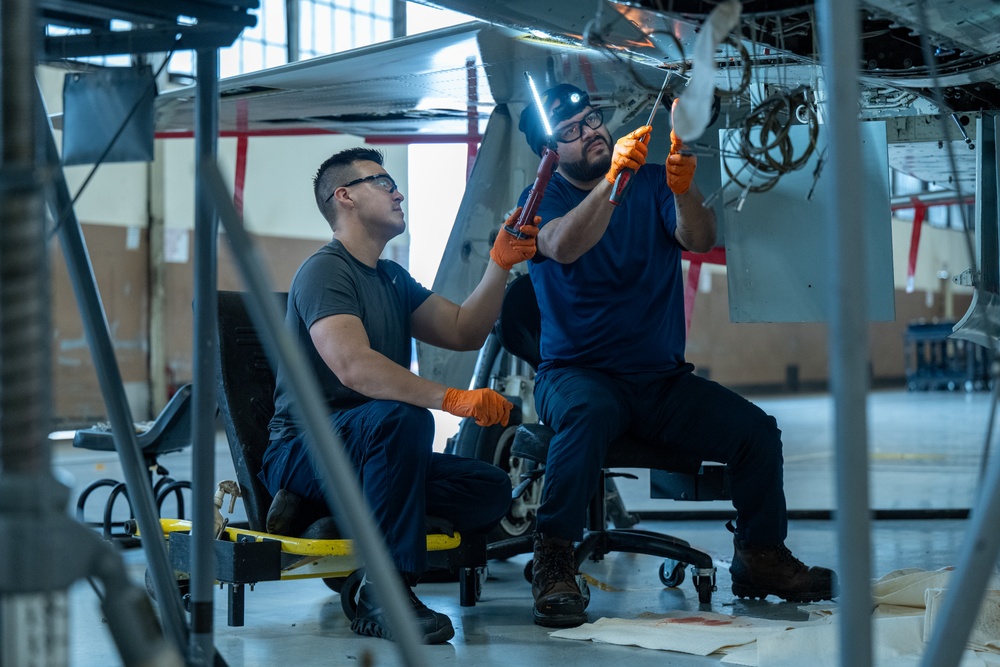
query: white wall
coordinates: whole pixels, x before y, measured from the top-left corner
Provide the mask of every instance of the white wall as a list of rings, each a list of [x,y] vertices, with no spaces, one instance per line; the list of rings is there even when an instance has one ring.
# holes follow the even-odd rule
[[[250,137],[248,142],[244,191],[244,214],[246,229],[255,234],[288,238],[325,239],[330,238],[330,229],[316,207],[312,186],[312,179],[321,163],[333,154],[347,148],[364,145],[363,139],[349,135],[331,135],[303,137]],[[162,141],[165,168],[164,173],[165,217],[167,226],[189,229],[194,227],[194,141],[190,139],[171,139]],[[387,169],[403,190],[407,183],[406,146],[379,147],[385,155]],[[237,142],[236,138],[224,138],[219,140],[218,155],[220,168],[231,190],[234,183]],[[403,201],[404,212],[408,213],[407,201]]]

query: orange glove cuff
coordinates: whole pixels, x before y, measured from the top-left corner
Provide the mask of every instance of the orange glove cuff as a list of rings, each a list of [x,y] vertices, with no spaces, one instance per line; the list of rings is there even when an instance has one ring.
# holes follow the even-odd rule
[[[651,126],[642,126],[621,138],[616,142],[612,156],[612,164],[605,177],[609,183],[614,184],[619,173],[624,169],[635,171],[645,163],[648,150],[647,146],[651,130]]]

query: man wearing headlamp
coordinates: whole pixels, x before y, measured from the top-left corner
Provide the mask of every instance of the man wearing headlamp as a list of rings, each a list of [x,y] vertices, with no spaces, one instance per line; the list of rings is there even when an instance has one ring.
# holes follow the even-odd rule
[[[533,571],[534,619],[544,626],[573,626],[586,622],[585,601],[576,583],[573,542],[582,539],[587,501],[597,490],[598,475],[610,443],[623,434],[661,445],[666,468],[671,461],[715,461],[727,464],[737,521],[734,530],[733,594],[760,599],[772,594],[796,602],[829,599],[835,594],[836,575],[827,568],[805,566],[786,549],[787,517],[782,476],[782,443],[775,419],[727,388],[696,375],[684,357],[686,332],[681,269],[681,251],[708,252],[716,242],[716,220],[693,179],[698,160],[671,131],[671,151],[664,165],[645,163],[652,127],[642,126],[613,143],[601,110],[593,106],[586,91],[561,83],[540,96],[558,147],[559,165],[542,199],[536,256],[529,266],[542,317],[541,358],[534,392],[539,417],[557,432],[549,446],[542,501],[537,513]],[[547,140],[539,110],[529,106],[518,124],[532,149],[540,155]],[[618,206],[609,201],[618,174],[627,169],[633,172],[629,195]]]

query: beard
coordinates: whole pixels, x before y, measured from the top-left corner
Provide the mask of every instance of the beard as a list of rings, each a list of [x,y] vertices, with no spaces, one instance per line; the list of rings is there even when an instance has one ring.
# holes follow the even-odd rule
[[[598,134],[582,147],[582,158],[576,162],[563,162],[559,165],[568,176],[582,182],[587,182],[595,180],[607,173],[611,165],[611,144],[609,139],[602,135]],[[603,142],[610,149],[606,154],[594,157],[592,161],[588,159],[589,149],[596,142]]]

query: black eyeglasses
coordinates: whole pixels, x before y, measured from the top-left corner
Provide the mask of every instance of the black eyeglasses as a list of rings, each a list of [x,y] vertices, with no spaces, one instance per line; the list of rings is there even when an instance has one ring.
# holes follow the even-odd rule
[[[328,202],[330,198],[334,195],[335,191],[341,187],[348,187],[370,181],[376,186],[386,191],[387,193],[392,194],[397,191],[397,187],[393,179],[388,174],[376,174],[354,180],[337,187],[324,201],[324,203]]]
[[[585,123],[590,128],[595,130],[602,126],[604,121],[602,109],[594,109],[581,120],[556,130],[555,135],[556,140],[561,143],[571,143],[581,138],[582,134],[582,129]]]

